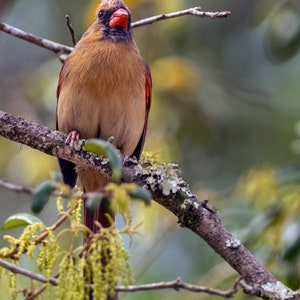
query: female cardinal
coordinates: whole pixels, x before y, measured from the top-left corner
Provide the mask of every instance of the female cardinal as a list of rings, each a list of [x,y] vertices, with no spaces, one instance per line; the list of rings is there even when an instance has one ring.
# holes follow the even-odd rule
[[[66,141],[72,148],[75,141],[81,138],[85,139],[94,138],[107,139],[114,136],[114,145],[126,156],[135,156],[138,160],[143,148],[147,127],[148,117],[151,101],[151,91],[152,85],[149,67],[141,56],[137,47],[132,37],[130,12],[123,0],[103,0],[97,10],[96,18],[94,22],[83,35],[73,51],[66,60],[63,65],[60,73],[57,91],[57,114],[56,129],[69,134]],[[96,191],[104,187],[110,181],[94,171],[78,167],[69,161],[58,159],[65,183],[74,187],[78,175],[85,192],[91,192]],[[99,221],[105,228],[111,225],[105,209],[105,205],[101,203],[97,212],[92,213],[85,209],[84,215],[85,223],[91,230],[96,231],[95,220]]]

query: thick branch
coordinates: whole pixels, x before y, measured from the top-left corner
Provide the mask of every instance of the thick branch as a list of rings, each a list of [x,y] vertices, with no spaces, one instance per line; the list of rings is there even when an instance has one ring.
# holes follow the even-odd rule
[[[41,125],[30,122],[20,117],[15,117],[0,110],[0,135],[11,140],[24,144],[50,155],[55,156],[72,161],[77,164],[82,166],[86,166],[106,176],[110,175],[109,163],[103,164],[102,160],[93,155],[83,151],[76,151],[68,146],[65,145],[66,135]]]
[[[182,179],[172,172],[169,174],[164,171],[163,167],[152,166],[144,168],[136,162],[130,160],[123,168],[123,180],[127,182],[134,182],[147,187],[152,194],[154,200],[175,214],[178,218],[179,222],[183,227],[187,227],[201,237],[242,276],[247,286],[247,291],[267,299],[296,299],[296,294],[286,287],[280,284],[285,296],[284,298],[277,293],[271,297],[267,295],[264,287],[268,287],[268,292],[271,286],[278,287],[278,282],[248,250],[223,227],[215,212],[208,208],[207,201],[201,201],[189,191],[188,186]],[[77,151],[64,144],[66,136],[60,132],[51,129],[28,121],[20,117],[15,117],[7,113],[0,111],[0,135],[6,138],[26,145],[48,154],[71,161],[76,164],[87,167],[107,176],[109,175],[109,166],[102,158],[86,152],[82,150]]]

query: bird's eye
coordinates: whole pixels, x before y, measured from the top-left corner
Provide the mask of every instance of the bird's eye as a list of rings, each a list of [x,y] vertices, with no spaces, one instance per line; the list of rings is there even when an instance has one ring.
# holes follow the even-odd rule
[[[98,18],[101,18],[104,14],[104,10],[100,10],[98,13]]]

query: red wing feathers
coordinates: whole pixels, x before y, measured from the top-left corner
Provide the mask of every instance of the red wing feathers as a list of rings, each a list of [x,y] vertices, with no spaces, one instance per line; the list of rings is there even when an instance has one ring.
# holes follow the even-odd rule
[[[152,85],[152,79],[150,69],[148,65],[146,63],[145,68],[145,104],[146,108],[145,115],[145,121],[143,131],[139,142],[132,156],[134,156],[138,159],[139,159],[142,152],[144,146],[147,129],[148,123],[148,117],[151,105]]]
[[[67,184],[73,188],[76,184],[77,176],[75,169],[75,164],[69,161],[61,159],[59,159],[59,163],[63,178],[64,183]],[[67,59],[64,63],[64,64],[60,73],[57,89],[57,102],[58,104],[60,92],[62,88],[62,85],[63,81],[62,76],[63,70],[67,62]],[[58,117],[57,111],[58,107],[58,105],[57,104],[56,111],[56,130],[59,130]]]

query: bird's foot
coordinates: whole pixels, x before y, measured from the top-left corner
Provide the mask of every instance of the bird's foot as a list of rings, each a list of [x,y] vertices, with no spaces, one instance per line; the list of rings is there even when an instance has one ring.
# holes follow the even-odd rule
[[[122,160],[122,161],[124,165],[125,163],[129,158],[131,156],[125,155],[120,152],[120,156]]]
[[[67,144],[72,148],[74,148],[74,144],[79,141],[80,137],[79,133],[77,131],[73,130],[74,131],[69,132],[69,134],[68,134],[66,139],[65,144]]]

